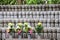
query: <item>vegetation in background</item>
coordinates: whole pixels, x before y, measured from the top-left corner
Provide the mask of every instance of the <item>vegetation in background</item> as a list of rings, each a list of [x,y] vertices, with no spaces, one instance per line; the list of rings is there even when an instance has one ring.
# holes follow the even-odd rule
[[[26,0],[26,4],[44,4],[44,1],[42,0]]]
[[[46,4],[60,4],[60,0],[47,0],[48,3]]]
[[[60,0],[52,0],[52,4],[60,4]]]
[[[17,1],[15,0],[0,0],[0,5],[13,5],[17,4]]]
[[[47,4],[52,4],[52,0],[47,0]]]
[[[26,0],[26,4],[45,4],[46,2],[46,0]],[[47,4],[60,4],[60,0],[47,0]]]
[[[25,4],[29,4],[27,5],[34,4],[45,4],[46,2],[46,0],[0,0],[0,5],[14,5],[19,4],[17,5]],[[47,0],[47,4],[60,4],[60,0]]]

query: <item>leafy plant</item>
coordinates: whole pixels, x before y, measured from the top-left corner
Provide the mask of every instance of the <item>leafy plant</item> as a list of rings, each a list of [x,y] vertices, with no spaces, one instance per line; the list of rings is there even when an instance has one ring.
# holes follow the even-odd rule
[[[60,0],[52,0],[53,4],[60,4]]]
[[[42,0],[26,0],[26,4],[43,4],[45,2]]]
[[[37,4],[44,4],[46,2],[43,0],[37,0]]]
[[[16,0],[0,0],[0,5],[12,5],[17,4]]]
[[[60,4],[60,0],[48,0],[48,4]]]
[[[52,4],[52,0],[47,0],[48,5],[49,4]]]
[[[26,0],[26,4],[37,4],[37,0]]]

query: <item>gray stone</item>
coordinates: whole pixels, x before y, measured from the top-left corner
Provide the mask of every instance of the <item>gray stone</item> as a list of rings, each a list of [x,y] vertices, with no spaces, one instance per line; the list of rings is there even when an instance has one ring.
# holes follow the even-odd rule
[[[44,33],[44,38],[46,38],[47,40],[48,36],[47,38],[47,33]]]
[[[57,39],[60,39],[60,33],[57,33]]]
[[[57,32],[60,32],[60,28],[57,28]]]
[[[2,33],[2,40],[6,39],[5,38],[5,33]]]
[[[51,33],[48,33],[48,38],[51,39]]]
[[[53,39],[56,39],[56,33],[53,33]]]
[[[44,34],[42,32],[40,36],[41,38],[42,40],[44,38]]]

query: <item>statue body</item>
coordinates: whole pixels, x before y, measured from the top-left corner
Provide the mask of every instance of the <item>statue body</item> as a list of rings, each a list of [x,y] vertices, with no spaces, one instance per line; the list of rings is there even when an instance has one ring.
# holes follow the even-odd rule
[[[11,34],[12,36],[12,33],[16,32],[15,31],[14,24],[12,23],[8,23],[8,28],[7,32]]]
[[[43,27],[41,23],[37,23],[39,24],[35,27],[36,32],[39,34],[43,31]]]
[[[19,35],[22,33],[23,29],[23,24],[21,23],[17,23],[16,27],[17,25],[16,29],[16,33],[17,31]]]

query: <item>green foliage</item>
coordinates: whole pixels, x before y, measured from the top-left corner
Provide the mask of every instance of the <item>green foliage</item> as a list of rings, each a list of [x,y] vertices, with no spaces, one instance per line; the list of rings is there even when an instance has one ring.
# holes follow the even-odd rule
[[[0,0],[0,5],[12,5],[17,4],[16,0]]]
[[[49,4],[52,4],[52,0],[47,0],[48,5]]]
[[[48,0],[48,4],[60,4],[60,0]]]
[[[37,4],[44,4],[46,2],[43,0],[37,0]]]
[[[42,0],[26,0],[26,4],[44,4],[44,1]]]
[[[0,0],[0,5],[14,5],[18,4],[17,1],[18,0]],[[29,5],[32,4],[45,4],[45,0],[25,0],[25,3]],[[60,0],[47,0],[47,4],[60,4]]]
[[[37,4],[37,1],[36,3],[37,0],[26,0],[26,4]]]
[[[53,4],[60,4],[60,0],[52,0]]]
[[[26,0],[26,4],[44,4],[46,1],[44,0]],[[60,4],[60,0],[47,0],[47,5],[48,4]]]

